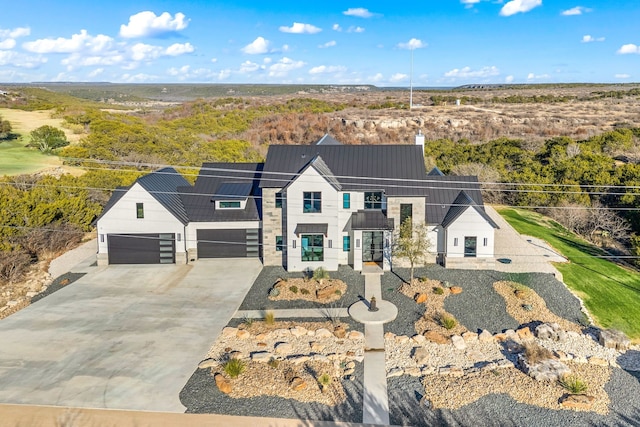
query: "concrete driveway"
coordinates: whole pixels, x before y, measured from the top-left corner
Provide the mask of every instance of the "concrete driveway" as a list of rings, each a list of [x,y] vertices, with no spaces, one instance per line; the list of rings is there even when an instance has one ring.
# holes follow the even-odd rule
[[[77,281],[0,322],[0,403],[6,403],[179,412],[186,410],[179,401],[179,393],[220,332],[237,309],[263,266],[257,259],[225,259],[221,260],[201,260],[192,265],[176,266],[122,266],[92,267],[90,273]]]

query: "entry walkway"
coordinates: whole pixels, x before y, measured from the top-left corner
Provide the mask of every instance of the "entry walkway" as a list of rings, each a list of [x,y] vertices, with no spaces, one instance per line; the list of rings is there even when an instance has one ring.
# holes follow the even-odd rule
[[[349,307],[349,313],[351,317],[365,325],[364,381],[363,412],[363,423],[382,425],[389,425],[389,408],[386,376],[384,338],[384,323],[394,320],[397,315],[397,308],[389,302],[382,299],[381,284],[382,270],[374,272],[363,272],[365,277],[365,295],[366,299],[358,302]],[[376,299],[377,311],[370,311],[372,296]]]

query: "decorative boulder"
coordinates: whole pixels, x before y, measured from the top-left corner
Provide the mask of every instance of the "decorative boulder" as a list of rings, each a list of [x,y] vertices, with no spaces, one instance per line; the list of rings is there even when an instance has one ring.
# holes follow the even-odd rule
[[[619,350],[624,351],[628,350],[630,345],[630,341],[623,332],[613,329],[608,329],[606,330],[600,330],[598,338],[600,344],[607,348],[611,348]]]
[[[220,373],[216,373],[214,377],[215,383],[218,388],[222,393],[227,394],[231,393],[232,389],[230,382],[221,374]]]
[[[544,323],[537,326],[535,330],[535,335],[537,338],[562,342],[566,341],[567,336],[565,331],[561,329],[557,323]]]
[[[316,297],[319,299],[325,299],[335,294],[336,290],[338,290],[337,286],[335,285],[330,285],[316,291]]]
[[[441,334],[435,331],[428,331],[423,334],[426,339],[432,342],[439,344],[447,344],[451,341],[446,337],[445,337]]]
[[[561,403],[563,407],[573,409],[579,409],[588,410],[592,407],[595,400],[593,396],[584,395],[580,394],[567,394],[561,399]]]
[[[415,295],[415,300],[417,304],[422,304],[426,302],[428,297],[427,298],[427,294],[423,293],[419,293]]]
[[[454,295],[459,294],[463,292],[463,290],[461,287],[457,286],[453,286],[449,288],[450,292],[450,293]]]

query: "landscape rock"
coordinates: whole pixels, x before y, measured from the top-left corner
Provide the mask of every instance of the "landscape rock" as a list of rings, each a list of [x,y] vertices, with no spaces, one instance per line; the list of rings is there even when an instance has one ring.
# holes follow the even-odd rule
[[[469,332],[464,332],[462,335],[462,337],[465,341],[466,342],[470,343],[478,341],[478,334],[473,332],[467,331]]]
[[[422,304],[426,302],[428,297],[426,293],[420,293],[416,295],[415,300],[417,304]]]
[[[325,346],[325,345],[319,343],[314,341],[314,342],[309,342],[311,351],[316,352],[320,352],[324,350]]]
[[[317,330],[316,331],[315,337],[318,338],[329,338],[334,336],[332,332],[325,328],[321,328]]]
[[[238,331],[238,329],[233,327],[226,327],[222,329],[221,336],[224,338],[230,338],[235,337]]]
[[[422,375],[422,372],[420,368],[416,367],[408,367],[404,369],[404,374],[407,375],[414,377],[418,377]]]
[[[522,370],[531,377],[539,381],[556,381],[563,376],[571,372],[568,366],[558,360],[552,359],[544,360],[534,364],[529,364],[523,355],[519,355],[518,359],[518,363]]]
[[[525,328],[518,329],[516,332],[520,339],[521,340],[525,341],[526,340],[531,340],[535,338],[529,327],[523,327]]]
[[[316,291],[316,297],[319,299],[325,299],[335,294],[336,290],[339,288],[335,285],[329,285],[325,287]]]
[[[236,337],[239,339],[249,339],[251,336],[250,332],[246,330],[238,330],[236,334]]]
[[[258,351],[260,352],[255,352],[251,353],[251,360],[253,361],[266,363],[267,362],[273,358],[273,354],[271,352],[263,351]]]
[[[435,331],[428,331],[423,334],[426,339],[432,342],[439,344],[447,344],[449,343],[449,339],[441,334]]]
[[[453,335],[451,338],[452,345],[459,350],[463,350],[467,348],[466,343],[464,339],[459,335]]]
[[[413,358],[417,365],[426,365],[430,356],[428,350],[425,348],[419,347],[421,348],[415,348],[413,351]]]
[[[222,393],[227,394],[231,393],[232,389],[231,383],[221,374],[220,373],[216,373],[214,377],[215,383],[218,388]]]
[[[232,359],[236,359],[241,360],[246,358],[246,355],[240,351],[233,351],[229,353],[229,358]]]
[[[569,394],[562,397],[561,402],[562,406],[566,408],[575,409],[579,409],[588,410],[592,407],[595,400],[593,396],[584,395],[580,394]]]
[[[404,370],[401,368],[395,367],[397,368],[393,368],[388,372],[387,377],[388,378],[398,377],[403,375],[404,374]]]
[[[290,354],[293,350],[293,348],[292,344],[285,342],[281,342],[283,343],[279,343],[274,347],[276,355],[277,354],[284,355]]]
[[[298,337],[305,336],[307,333],[308,332],[306,328],[298,326],[294,326],[296,327],[290,328],[290,332],[294,337]]]
[[[412,335],[411,340],[418,344],[422,344],[426,342],[426,338],[422,335],[417,334],[413,336]]]
[[[333,333],[336,337],[340,339],[345,338],[347,332],[343,325],[338,325],[334,327],[334,331]]]
[[[409,342],[410,338],[408,336],[404,335],[397,335],[395,338],[396,342],[400,343],[401,344]]]
[[[543,339],[557,341],[562,342],[566,341],[567,335],[565,331],[561,329],[557,323],[544,323],[537,326],[535,330],[535,336],[539,339]]]
[[[361,340],[365,338],[363,333],[359,331],[350,331],[347,336],[348,339],[353,340]]]
[[[481,342],[490,342],[494,340],[494,338],[492,334],[488,331],[486,330],[482,330],[480,334],[478,336],[478,340]]]
[[[292,390],[299,391],[305,389],[307,386],[307,382],[303,379],[299,377],[295,377],[291,380],[290,387]]]
[[[295,356],[291,356],[287,358],[287,361],[290,361],[291,363],[298,364],[306,363],[310,358],[310,356],[306,355],[297,355]]]
[[[606,360],[599,357],[593,356],[592,356],[588,358],[588,363],[597,366],[605,366],[603,367],[609,366],[609,362]]]
[[[459,294],[463,292],[463,290],[461,287],[457,286],[453,286],[449,288],[450,292],[450,293],[454,295]]]
[[[199,369],[204,369],[213,367],[218,365],[218,363],[215,359],[211,358],[207,358],[199,363],[198,366]]]
[[[598,336],[598,340],[600,344],[606,348],[616,349],[620,351],[624,351],[628,350],[631,343],[627,336],[621,331],[613,329],[609,329],[605,330],[600,330]]]

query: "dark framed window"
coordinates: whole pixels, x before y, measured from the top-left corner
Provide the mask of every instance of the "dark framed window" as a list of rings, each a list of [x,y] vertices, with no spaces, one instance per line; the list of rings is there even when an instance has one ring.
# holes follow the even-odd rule
[[[412,204],[400,204],[400,223],[402,227],[408,219],[411,224],[412,218]],[[402,234],[402,237],[408,237],[407,235],[410,235],[412,231],[412,226],[405,228],[401,228],[402,232],[408,234],[406,235]]]
[[[349,252],[350,250],[350,236],[343,236],[343,251],[345,252]]]
[[[136,215],[138,219],[140,219],[144,218],[144,204],[142,203],[136,203]]]
[[[343,193],[343,209],[350,209],[350,193]]]
[[[364,192],[365,198],[364,209],[382,209],[382,192]]]
[[[303,192],[303,213],[321,213],[321,192]]]
[[[275,247],[276,251],[283,251],[284,244],[283,241],[283,236],[276,236],[275,238],[276,242],[276,246]]]
[[[310,262],[313,261],[324,261],[324,236],[321,234],[316,234],[312,235],[301,235],[301,260]]]
[[[282,194],[283,193],[279,192],[275,194],[275,207],[278,208],[282,208]]]
[[[220,201],[218,206],[222,209],[236,209],[241,207],[241,202],[239,201]]]

